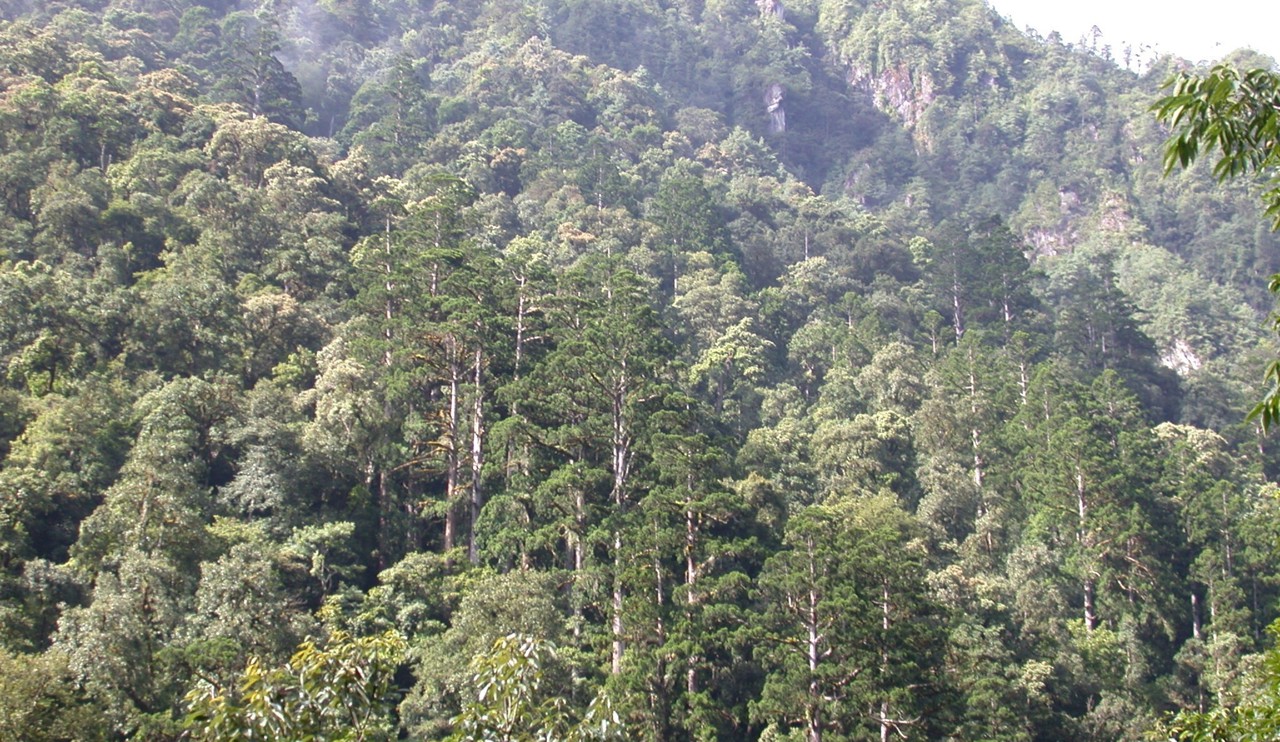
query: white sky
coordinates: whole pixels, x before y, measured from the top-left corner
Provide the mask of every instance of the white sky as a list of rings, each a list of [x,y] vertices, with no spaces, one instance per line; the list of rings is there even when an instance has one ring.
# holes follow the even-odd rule
[[[1076,42],[1095,25],[1102,31],[1101,43],[1110,44],[1117,59],[1126,42],[1136,51],[1142,43],[1161,51],[1197,61],[1215,60],[1238,48],[1249,47],[1280,59],[1280,2],[1272,0],[988,0],[989,4],[1021,30],[1029,26],[1045,36],[1056,29],[1066,42]]]

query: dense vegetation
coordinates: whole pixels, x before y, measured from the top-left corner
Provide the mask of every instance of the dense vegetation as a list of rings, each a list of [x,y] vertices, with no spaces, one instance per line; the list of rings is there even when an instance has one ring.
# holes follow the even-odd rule
[[[595,739],[1138,739],[1173,711],[1227,709],[1250,697],[1280,596],[1280,455],[1245,417],[1276,348],[1262,328],[1278,247],[1247,183],[1218,184],[1203,167],[1162,178],[1161,130],[1148,109],[1179,60],[1157,59],[1140,75],[1131,53],[1020,33],[975,0],[457,0],[80,0],[2,0],[0,53],[0,739]],[[1240,52],[1239,63],[1270,68],[1271,60]]]

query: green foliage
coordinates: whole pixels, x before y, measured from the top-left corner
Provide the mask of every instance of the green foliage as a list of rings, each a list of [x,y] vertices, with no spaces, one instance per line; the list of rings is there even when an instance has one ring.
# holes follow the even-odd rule
[[[1168,708],[1231,716],[1247,694],[1261,627],[1276,619],[1280,457],[1240,416],[1259,360],[1280,354],[1257,327],[1277,241],[1254,216],[1243,183],[1215,184],[1208,168],[1160,176],[1226,142],[1217,176],[1273,175],[1275,83],[1265,74],[1216,70],[1178,82],[1156,112],[1183,137],[1163,164],[1150,105],[1172,59],[1138,76],[1127,52],[1020,33],[976,0],[410,2],[406,0],[115,0],[54,4],[15,1],[0,30],[0,738],[489,739],[837,739],[882,736],[1013,739],[1126,739]],[[1236,68],[1270,69],[1271,61],[1237,53]]]
[[[791,518],[783,548],[768,561],[759,581],[764,613],[759,626],[763,657],[777,668],[766,681],[759,703],[753,704],[752,717],[804,729],[808,739],[819,739],[827,729],[839,734],[865,734],[875,727],[885,733],[906,733],[927,720],[920,710],[940,699],[930,671],[930,655],[942,646],[926,595],[910,577],[921,567],[921,556],[912,541],[914,521],[886,497],[832,498],[828,503],[809,507]]]
[[[569,715],[564,697],[543,691],[544,677],[542,666],[556,650],[551,643],[525,635],[512,634],[496,639],[489,650],[476,656],[471,664],[474,697],[452,721],[457,730],[447,739],[453,742],[479,742],[483,740],[509,740],[521,742],[624,739],[620,721],[607,696],[599,693],[579,719]]]
[[[396,697],[394,674],[402,662],[407,645],[399,634],[391,631],[376,636],[353,637],[338,631],[322,643],[312,640],[304,641],[286,664],[275,668],[252,658],[233,685],[222,687],[202,682],[185,695],[189,711],[182,725],[191,738],[205,740],[303,740],[320,738],[340,740],[387,740],[396,738],[392,714]]]
[[[36,655],[14,654],[0,650],[0,734],[8,739],[44,742],[73,738],[90,740],[108,738],[108,731],[102,727],[99,710],[77,687],[73,676],[69,670],[66,656],[58,652],[48,652]]]
[[[1181,711],[1158,728],[1159,737],[1182,742],[1203,742],[1222,740],[1245,742],[1273,739],[1280,730],[1280,655],[1273,649],[1265,654],[1251,678],[1252,686],[1237,706],[1215,708],[1208,711]],[[1270,633],[1276,633],[1274,625]]]
[[[1181,74],[1167,81],[1163,87],[1172,91],[1152,106],[1157,118],[1172,127],[1175,132],[1166,146],[1164,161],[1166,173],[1179,166],[1186,168],[1200,156],[1202,149],[1215,151],[1214,175],[1220,180],[1251,174],[1267,176],[1280,162],[1280,118],[1277,114],[1277,103],[1280,99],[1280,79],[1275,72],[1265,69],[1240,70],[1228,64],[1215,65],[1206,75]],[[1263,195],[1267,214],[1280,227],[1280,184],[1273,184]]]
[[[1212,171],[1220,181],[1243,176],[1257,176],[1267,180],[1262,196],[1265,214],[1272,219],[1272,229],[1280,228],[1280,185],[1275,172],[1280,163],[1280,117],[1277,113],[1277,104],[1280,100],[1280,77],[1273,70],[1260,68],[1242,71],[1229,64],[1219,64],[1203,76],[1184,73],[1166,82],[1164,87],[1173,91],[1151,106],[1158,119],[1170,125],[1174,131],[1166,145],[1164,161],[1166,173],[1178,166],[1187,167],[1199,157],[1202,150],[1213,150],[1217,158]],[[1258,418],[1265,430],[1280,420],[1280,362],[1272,362],[1266,367],[1265,378],[1273,386],[1250,412],[1250,418]],[[1280,278],[1271,277],[1268,287],[1273,293],[1280,291]]]

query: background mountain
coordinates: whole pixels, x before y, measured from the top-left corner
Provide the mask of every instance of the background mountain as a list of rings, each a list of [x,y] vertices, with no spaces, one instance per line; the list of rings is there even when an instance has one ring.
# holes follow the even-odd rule
[[[1279,251],[1247,184],[1217,185],[1203,167],[1162,178],[1161,132],[1148,108],[1180,61],[1020,33],[977,0],[545,0],[270,0],[92,0],[58,3],[0,0],[0,667],[0,739],[353,738],[471,739],[541,728],[554,738],[735,739],[1138,739],[1168,712],[1230,706],[1246,696],[1277,609],[1277,447],[1244,420],[1265,363],[1280,351],[1263,327]],[[1272,59],[1237,51],[1240,65],[1273,67]]]

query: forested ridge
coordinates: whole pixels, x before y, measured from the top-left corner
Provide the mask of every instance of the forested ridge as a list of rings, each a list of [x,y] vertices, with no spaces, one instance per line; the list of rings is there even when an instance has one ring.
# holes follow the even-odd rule
[[[0,740],[198,739],[1141,740],[1179,711],[1211,711],[1258,697],[1280,595],[1280,448],[1244,415],[1262,394],[1261,371],[1280,351],[1265,325],[1280,251],[1249,182],[1217,183],[1206,165],[1163,175],[1162,129],[1151,110],[1164,80],[1191,63],[1015,29],[978,0],[790,0],[0,0]],[[1238,65],[1274,68],[1274,60],[1241,50]]]

